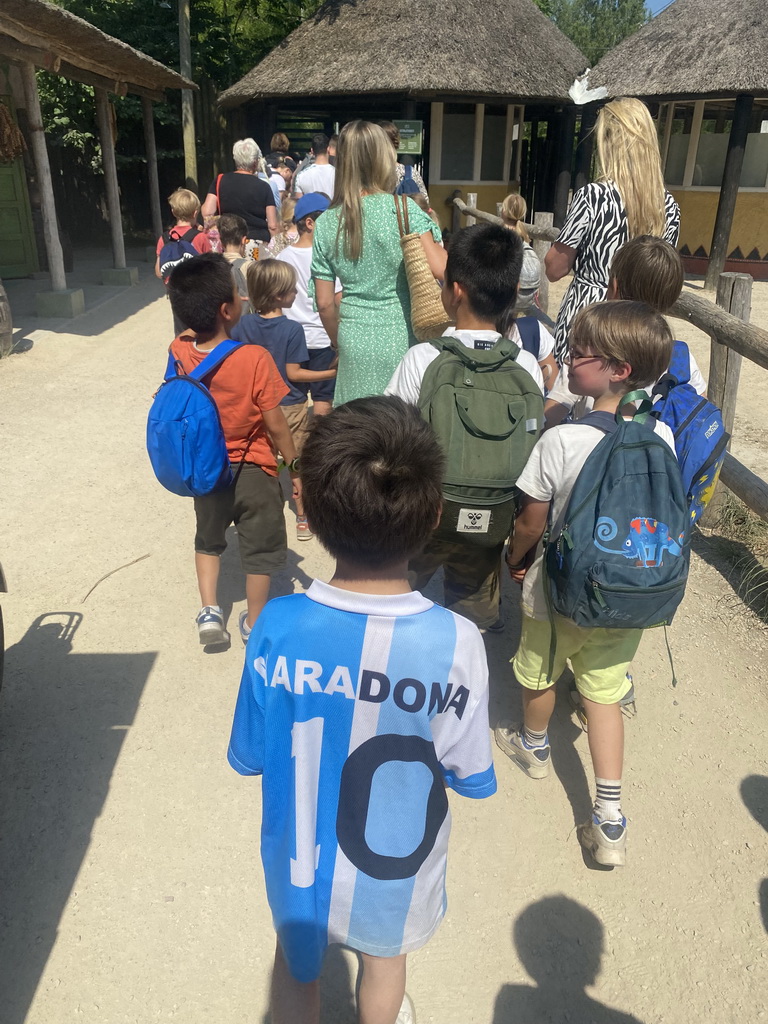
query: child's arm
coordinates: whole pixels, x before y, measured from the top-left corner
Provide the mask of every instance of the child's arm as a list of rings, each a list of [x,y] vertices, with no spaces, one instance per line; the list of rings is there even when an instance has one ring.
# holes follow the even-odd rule
[[[297,363],[286,363],[286,376],[289,381],[296,382],[311,382],[336,378],[337,372],[336,367],[326,370],[320,370],[314,371],[303,368]]]
[[[541,369],[545,386],[549,389],[555,384],[559,373],[559,368],[552,353],[546,357],[538,361]]]
[[[546,529],[551,501],[537,501],[527,495],[523,495],[522,509],[515,521],[514,529],[506,558],[512,579],[516,582],[522,582],[528,567],[528,556],[541,539]]]
[[[292,433],[281,408],[278,406],[270,410],[261,410],[264,424],[274,444],[286,463],[292,463],[297,457]],[[293,486],[293,498],[297,501],[301,496],[301,485],[298,473],[291,470]]]

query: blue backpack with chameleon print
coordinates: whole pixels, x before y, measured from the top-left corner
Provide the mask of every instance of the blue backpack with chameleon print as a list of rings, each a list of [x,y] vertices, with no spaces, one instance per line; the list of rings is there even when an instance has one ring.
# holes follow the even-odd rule
[[[559,429],[574,429],[589,425],[605,433],[584,464],[573,487],[559,532],[545,539],[545,590],[550,610],[586,628],[646,628],[670,623],[683,597],[688,576],[691,521],[679,466],[671,447],[650,429],[652,422],[646,423],[650,403],[645,392],[634,392],[626,397],[630,401],[645,399],[632,421],[604,412],[592,413],[574,425],[565,425]]]

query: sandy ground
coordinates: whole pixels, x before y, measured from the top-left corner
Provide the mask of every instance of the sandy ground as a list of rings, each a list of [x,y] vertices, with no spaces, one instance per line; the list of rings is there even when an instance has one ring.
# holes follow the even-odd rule
[[[144,450],[145,413],[162,373],[171,313],[146,265],[139,286],[119,293],[74,323],[17,322],[27,350],[0,363],[0,555],[12,592],[2,599],[9,648],[0,707],[0,876],[2,883],[0,1018],[4,1024],[151,1024],[263,1024],[273,941],[258,857],[260,782],[237,777],[226,764],[225,751],[243,655],[239,641],[223,653],[205,654],[196,643],[191,503],[163,491],[153,479]],[[680,685],[674,690],[662,632],[647,634],[634,667],[640,714],[628,724],[624,806],[631,823],[627,868],[602,872],[584,862],[573,827],[589,813],[591,774],[586,741],[561,695],[552,728],[554,774],[542,783],[529,780],[497,751],[498,795],[479,803],[455,799],[447,917],[432,943],[411,958],[408,984],[421,1024],[477,1024],[750,1022],[768,1019],[768,771],[765,748],[767,643],[765,629],[738,600],[712,541],[698,539],[686,601],[669,634]],[[492,675],[491,724],[520,711],[508,664],[519,632],[518,594],[510,585],[503,595],[508,633],[487,640]],[[745,365],[734,450],[757,470],[767,471],[763,371]],[[324,1022],[352,1022],[355,960],[336,950],[326,963]],[[291,544],[289,567],[274,583],[274,594],[306,589],[313,576],[328,576],[330,561],[315,541]],[[221,596],[233,629],[245,598],[235,551],[225,557]],[[755,320],[768,326],[768,285],[756,287]],[[707,344],[699,338],[693,344],[705,372]],[[84,599],[101,576],[147,555],[103,581]]]

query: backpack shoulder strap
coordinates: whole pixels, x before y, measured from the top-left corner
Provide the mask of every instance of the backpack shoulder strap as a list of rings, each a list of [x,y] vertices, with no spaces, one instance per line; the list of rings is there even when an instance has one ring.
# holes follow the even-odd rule
[[[222,362],[233,352],[247,343],[235,341],[231,339],[226,339],[217,345],[188,376],[193,379],[199,381],[217,369]]]
[[[221,212],[220,187],[221,181],[224,175],[220,173],[217,177],[216,182],[216,187],[217,208],[219,215]]]
[[[200,231],[196,226],[192,226],[182,235],[181,235],[179,240],[187,242],[192,242],[194,238],[196,238]]]
[[[522,348],[531,354],[538,360],[539,350],[540,346],[539,321],[533,316],[517,318],[514,322],[519,332],[522,343]]]
[[[606,434],[614,433],[619,428],[614,414],[604,411],[592,411],[581,419],[573,422],[579,425],[588,425],[594,427]]]

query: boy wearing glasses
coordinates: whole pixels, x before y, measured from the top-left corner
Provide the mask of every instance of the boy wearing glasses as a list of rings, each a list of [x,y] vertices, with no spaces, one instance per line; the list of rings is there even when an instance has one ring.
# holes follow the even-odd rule
[[[625,864],[626,820],[621,811],[621,781],[623,765],[623,719],[619,703],[632,685],[626,674],[643,634],[641,629],[580,628],[570,620],[549,611],[545,591],[542,537],[548,525],[554,535],[559,532],[574,484],[589,455],[605,434],[587,421],[554,426],[540,437],[517,483],[523,500],[506,556],[512,579],[522,584],[522,624],[520,644],[512,663],[516,678],[522,687],[523,723],[519,726],[503,724],[495,729],[496,744],[532,779],[542,779],[550,773],[550,749],[547,730],[555,702],[554,682],[570,661],[587,716],[589,746],[596,778],[596,795],[591,819],[577,830],[580,842],[600,864],[619,866]],[[624,396],[657,380],[669,364],[672,348],[671,334],[664,318],[642,302],[609,301],[581,310],[572,322],[566,361],[570,392],[594,400],[594,410],[615,414],[621,407]],[[673,435],[666,425],[654,420],[654,430],[674,449]],[[548,677],[553,631],[556,645],[552,678]]]

